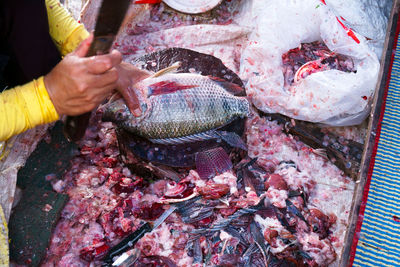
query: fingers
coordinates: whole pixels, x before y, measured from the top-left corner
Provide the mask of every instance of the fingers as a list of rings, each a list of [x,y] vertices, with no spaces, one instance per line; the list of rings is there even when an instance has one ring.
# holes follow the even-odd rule
[[[96,107],[103,102],[106,98],[114,89],[115,88],[114,85],[111,84],[100,88],[94,88],[89,92],[88,92],[87,96],[83,101],[87,103],[90,103],[94,105],[94,107],[89,110],[91,110]]]
[[[100,74],[105,72],[121,63],[122,59],[121,53],[114,49],[111,53],[103,55],[99,55],[86,58],[82,59],[85,65],[88,72],[94,74]],[[92,33],[88,38],[81,42],[77,49],[71,54],[80,58],[84,58],[87,54],[94,37]]]
[[[118,89],[126,101],[128,107],[135,116],[141,116],[141,111],[137,95],[131,86],[140,80],[146,78],[148,74],[128,64],[121,64],[122,58],[121,53],[115,50],[108,54],[89,57],[85,57],[93,40],[93,34],[90,37],[83,41],[76,50],[68,55],[49,73],[45,77],[45,85],[51,99],[58,114],[73,115],[78,115],[89,111],[97,107],[114,89]]]
[[[81,42],[81,43],[78,47],[73,53],[74,54],[79,57],[85,57],[87,54],[89,50],[89,49],[94,37],[93,32],[88,38]]]
[[[118,73],[119,79],[117,83],[118,86],[117,89],[123,97],[128,107],[133,115],[137,117],[141,115],[141,110],[139,101],[135,90],[133,86],[138,82],[143,79],[147,78],[151,74],[147,71],[141,70],[126,62],[123,62],[117,66]]]
[[[124,98],[127,105],[131,112],[134,116],[139,117],[141,114],[141,110],[139,101],[134,89],[133,88],[129,86],[123,90],[119,88],[117,89],[119,92],[123,97]]]
[[[117,87],[118,75],[116,68],[113,68],[111,69],[105,73],[98,75],[96,75],[98,80],[101,80],[101,83],[98,85],[101,86],[112,85],[114,90]]]
[[[110,82],[112,83],[105,84],[98,87],[95,87],[91,88],[90,93],[92,93],[98,96],[101,98],[100,102],[105,99],[108,95],[115,90],[116,86],[115,82]]]
[[[83,94],[85,95],[76,96],[68,98],[67,102],[63,104],[68,107],[70,111],[68,115],[76,115],[70,113],[77,111],[81,114],[92,110],[99,106],[114,89],[114,85],[111,84],[100,88],[92,88]]]
[[[86,90],[93,87],[98,88],[106,87],[110,86],[114,88],[113,89],[117,88],[118,74],[117,70],[114,67],[106,72],[101,74],[88,74],[85,80],[85,84],[86,86],[84,89]]]
[[[105,72],[116,66],[121,63],[122,59],[122,57],[121,53],[116,50],[113,50],[110,54],[94,56],[87,59],[87,71],[92,74],[100,74]]]
[[[44,83],[55,108],[59,115],[78,115],[89,111],[95,108],[117,87],[118,75],[116,68],[112,68],[106,72],[101,74],[90,74],[85,69],[80,58],[76,59],[69,57],[65,57],[53,70],[44,77]]]

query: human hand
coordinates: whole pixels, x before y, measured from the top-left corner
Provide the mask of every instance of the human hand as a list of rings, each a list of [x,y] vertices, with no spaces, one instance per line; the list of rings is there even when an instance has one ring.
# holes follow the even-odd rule
[[[69,115],[73,116],[82,114],[90,111],[97,107],[117,86],[117,82],[119,81],[116,66],[120,64],[122,56],[119,52],[115,50],[108,54],[89,57],[85,57],[89,49],[91,43],[93,39],[93,34],[90,37],[83,41],[75,51],[65,56],[62,61],[57,64],[48,74],[44,76],[44,83],[55,108],[59,115]]]
[[[150,76],[151,73],[145,70],[142,70],[133,66],[134,65],[124,62],[123,62],[117,66],[117,69],[119,78],[117,84],[117,89],[124,99],[128,107],[134,116],[140,116],[141,114],[140,104],[137,96],[134,89],[133,90],[133,85],[142,80]]]

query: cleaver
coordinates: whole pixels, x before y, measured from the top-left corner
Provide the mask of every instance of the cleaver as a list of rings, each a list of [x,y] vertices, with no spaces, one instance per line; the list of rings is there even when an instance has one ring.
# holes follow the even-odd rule
[[[122,23],[130,4],[131,0],[103,0],[98,15],[95,28],[93,41],[86,56],[87,57],[109,53],[109,51]],[[91,112],[90,112],[77,116],[67,116],[63,131],[66,138],[70,141],[76,142],[80,140],[84,135],[89,122]]]

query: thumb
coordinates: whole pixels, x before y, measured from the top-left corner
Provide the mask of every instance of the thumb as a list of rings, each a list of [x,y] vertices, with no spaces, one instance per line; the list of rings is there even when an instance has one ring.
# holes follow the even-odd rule
[[[87,54],[89,50],[89,49],[94,37],[93,33],[91,33],[89,37],[82,41],[79,46],[78,46],[74,52],[75,55],[79,57],[85,57]]]
[[[119,92],[123,97],[127,105],[131,112],[134,116],[139,117],[141,114],[141,110],[139,101],[135,91],[132,87],[129,86],[124,90],[117,89]]]

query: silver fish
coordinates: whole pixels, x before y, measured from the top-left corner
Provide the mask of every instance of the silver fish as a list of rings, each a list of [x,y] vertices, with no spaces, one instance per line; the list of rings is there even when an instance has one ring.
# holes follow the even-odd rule
[[[210,139],[222,139],[232,146],[236,147],[245,148],[242,140],[234,133],[219,131],[217,130],[238,118],[248,117],[250,113],[250,106],[247,98],[234,96],[233,92],[238,92],[244,90],[237,85],[218,78],[189,73],[163,73],[156,77],[150,77],[136,84],[135,88],[139,95],[141,103],[142,113],[140,117],[133,116],[122,98],[107,104],[102,120],[113,122],[127,131],[145,138],[154,143],[165,144],[179,144]]]

